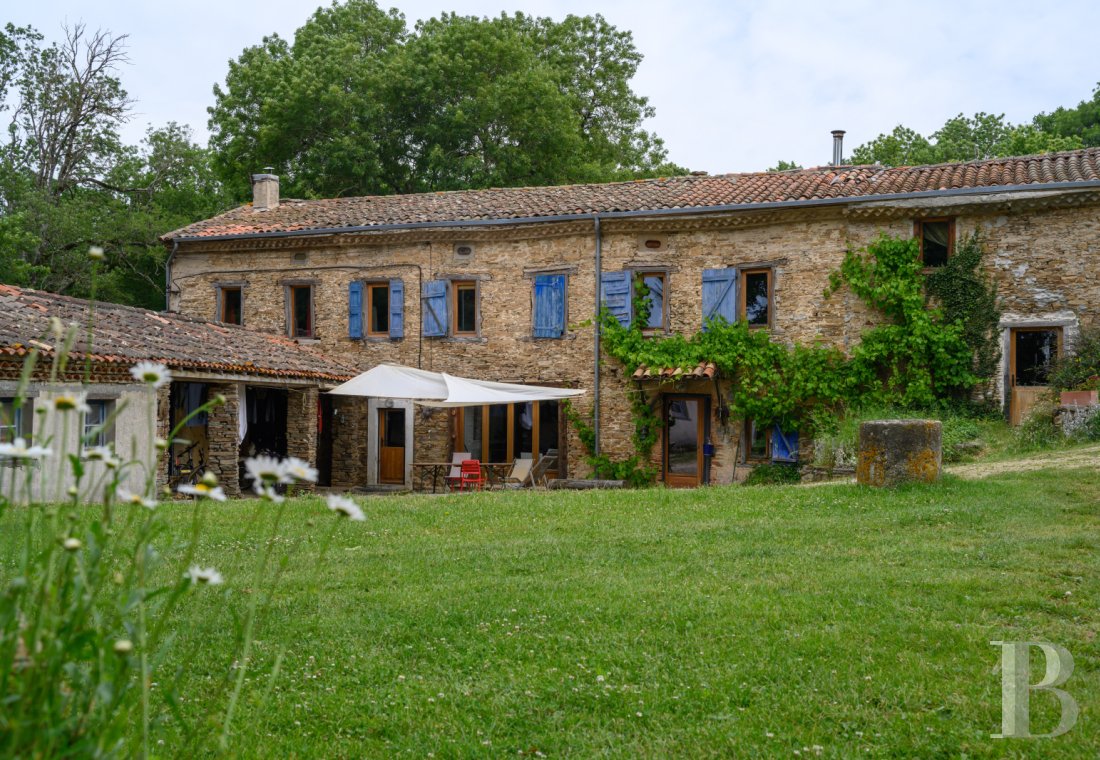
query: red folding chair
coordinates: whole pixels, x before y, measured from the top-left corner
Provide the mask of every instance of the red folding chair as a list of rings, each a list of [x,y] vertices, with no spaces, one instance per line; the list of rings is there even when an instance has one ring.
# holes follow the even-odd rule
[[[466,490],[467,488],[481,490],[485,482],[481,467],[480,461],[475,459],[471,459],[461,462],[460,483],[460,490]]]

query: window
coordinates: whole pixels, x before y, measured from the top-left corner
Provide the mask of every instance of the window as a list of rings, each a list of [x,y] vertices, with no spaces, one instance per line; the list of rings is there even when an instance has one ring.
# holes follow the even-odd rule
[[[955,233],[955,219],[943,218],[919,220],[915,224],[915,236],[919,243],[921,259],[925,267],[931,268],[943,266],[953,253]]]
[[[534,402],[468,407],[459,409],[457,438],[463,450],[483,462],[508,463],[518,458],[529,457],[537,460],[541,455],[559,448],[559,401],[540,401]]]
[[[667,323],[666,318],[666,272],[650,272],[648,273],[640,273],[635,280],[635,293],[644,288],[648,305],[648,318],[642,328],[652,330],[664,330]]]
[[[314,338],[313,289],[312,285],[292,285],[287,287],[288,295],[288,320],[290,337],[299,338]]]
[[[457,281],[452,284],[453,302],[453,329],[452,334],[457,336],[477,334],[477,283]]]
[[[745,424],[744,437],[745,443],[744,448],[746,461],[766,461],[770,458],[771,446],[771,430],[767,427],[759,426],[752,420],[747,420]]]
[[[768,269],[742,270],[740,278],[740,289],[739,318],[747,322],[750,327],[766,327],[771,325],[772,315],[772,270]]]
[[[84,414],[82,434],[83,446],[88,447],[104,446],[113,440],[113,424],[109,425],[107,423],[113,404],[111,400],[88,400],[89,411]]]
[[[367,285],[367,311],[368,315],[367,334],[371,336],[388,336],[390,328],[390,304],[389,300],[390,292],[389,282],[383,283],[371,283]]]
[[[16,398],[0,398],[0,443],[10,443],[19,437],[28,438],[30,433],[29,426],[31,416],[28,403],[17,405]]]
[[[233,286],[219,287],[218,321],[229,324],[239,325],[243,324],[242,313],[242,306],[243,296],[241,287]]]

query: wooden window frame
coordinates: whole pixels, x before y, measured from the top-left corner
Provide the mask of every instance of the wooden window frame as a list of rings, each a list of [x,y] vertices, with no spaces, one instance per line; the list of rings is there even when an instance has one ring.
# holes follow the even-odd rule
[[[518,402],[505,404],[507,408],[506,427],[506,462],[497,464],[511,463],[523,453],[529,453],[536,462],[539,456],[538,447],[540,436],[541,419],[540,402],[535,400],[532,404],[532,450],[528,452],[516,452],[515,447],[515,410]],[[482,450],[478,452],[469,452],[472,457],[486,463],[489,443],[490,418],[489,407],[494,405],[481,405],[481,434]],[[465,445],[465,407],[463,407],[455,417],[455,450]],[[559,431],[558,451],[559,463],[559,475],[564,473],[564,447],[562,443],[562,422],[561,401],[558,401]]]
[[[450,317],[450,333],[451,337],[467,338],[479,336],[481,319],[480,310],[480,282],[476,280],[451,280],[450,285],[451,292]],[[472,290],[474,294],[474,329],[470,331],[460,331],[458,327],[459,305],[459,290]]]
[[[637,282],[647,277],[657,276],[661,279],[663,292],[661,322],[661,326],[645,326],[641,328],[643,334],[650,335],[669,332],[670,318],[670,291],[669,287],[670,277],[670,272],[668,268],[636,268],[632,270],[630,295],[631,301],[631,321],[635,318],[633,304]]]
[[[948,262],[954,254],[956,239],[956,217],[927,217],[914,220],[914,236],[917,240],[920,259],[923,267],[926,272],[935,270],[940,267],[924,265],[923,235],[923,225],[930,223],[948,223],[948,231],[947,258]]]
[[[293,339],[317,340],[316,313],[315,309],[316,283],[310,282],[289,282],[284,284],[286,295],[286,309],[287,335]],[[308,330],[306,334],[296,334],[295,325],[295,314],[296,292],[303,289],[309,289]]]
[[[774,276],[774,267],[753,267],[752,268],[738,269],[737,320],[747,322],[747,277],[751,275],[764,274],[767,278],[768,318],[766,324],[749,324],[749,329],[770,329],[774,324],[775,319]]]
[[[115,439],[115,421],[110,419],[115,409],[115,399],[99,398],[97,399],[88,399],[87,403],[91,409],[102,404],[104,426],[97,441],[84,442],[84,438],[88,432],[88,422],[87,413],[81,414],[81,422],[80,435],[82,449],[86,448],[113,444]]]
[[[384,337],[388,338],[390,333],[390,323],[392,306],[389,302],[390,288],[389,281],[364,281],[363,286],[365,291],[363,301],[363,335],[372,338]],[[387,295],[386,330],[375,331],[372,320],[374,292],[375,288],[386,288]]]
[[[237,284],[218,284],[217,289],[216,321],[226,324],[234,324],[240,326],[244,326],[244,288],[243,284]],[[240,293],[240,298],[239,313],[240,321],[235,323],[225,322],[226,305],[225,300],[227,291],[236,291]]]
[[[745,419],[743,426],[743,452],[742,464],[753,464],[770,462],[772,451],[772,427],[767,425],[762,432],[764,437],[765,447],[765,453],[763,457],[759,457],[751,454],[751,447],[752,431],[755,426],[755,420],[749,419]]]

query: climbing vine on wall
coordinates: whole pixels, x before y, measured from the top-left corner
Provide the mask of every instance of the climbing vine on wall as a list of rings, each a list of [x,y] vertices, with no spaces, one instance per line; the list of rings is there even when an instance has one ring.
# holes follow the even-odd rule
[[[998,371],[1001,355],[1000,326],[1001,312],[998,301],[996,284],[981,266],[985,253],[981,233],[975,232],[958,241],[946,263],[929,274],[926,279],[926,291],[928,298],[942,309],[944,321],[951,323],[956,322],[962,325],[962,336],[971,349],[973,356],[973,371],[981,379],[990,378]]]
[[[605,311],[602,317],[603,345],[608,354],[621,362],[629,375],[641,365],[689,370],[703,362],[713,362],[731,387],[731,411],[739,417],[796,428],[802,418],[816,409],[869,402],[915,407],[928,406],[954,392],[969,390],[978,380],[974,350],[967,341],[965,325],[954,310],[950,319],[937,303],[929,304],[925,294],[925,281],[916,241],[881,236],[863,250],[850,250],[838,270],[831,274],[827,297],[844,287],[885,316],[885,323],[866,331],[850,356],[831,346],[821,344],[789,346],[774,340],[766,330],[749,328],[745,322],[711,321],[704,330],[688,337],[678,334],[659,337],[642,334],[645,322],[637,317],[626,327]],[[644,293],[635,292],[635,303],[645,300]],[[652,437],[647,453],[657,441]]]

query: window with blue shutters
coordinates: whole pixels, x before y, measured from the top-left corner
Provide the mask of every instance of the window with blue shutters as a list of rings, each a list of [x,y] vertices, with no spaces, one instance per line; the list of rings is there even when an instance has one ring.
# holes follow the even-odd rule
[[[433,280],[424,283],[422,290],[422,335],[426,337],[441,337],[447,335],[448,325],[448,282],[444,280]]]
[[[391,339],[403,338],[404,334],[403,321],[404,291],[403,281],[399,279],[391,279],[388,284],[389,306],[389,335]]]
[[[566,275],[537,275],[534,279],[533,306],[533,335],[537,338],[560,338],[565,334],[566,311]]]
[[[624,327],[629,327],[632,316],[632,284],[631,273],[626,271],[616,271],[601,273],[601,296],[603,304],[614,318]]]
[[[359,339],[363,337],[363,303],[364,283],[360,281],[352,281],[349,285],[349,298],[348,302],[349,306],[348,333],[350,338],[355,339]]]
[[[714,320],[723,320],[727,323],[732,324],[736,321],[737,299],[737,284],[738,274],[736,268],[724,268],[720,269],[704,269],[702,276],[702,315],[703,327],[704,331],[708,323]]]
[[[777,422],[772,429],[772,460],[778,462],[797,462],[799,449],[798,436],[798,431],[783,431],[781,427]]]

